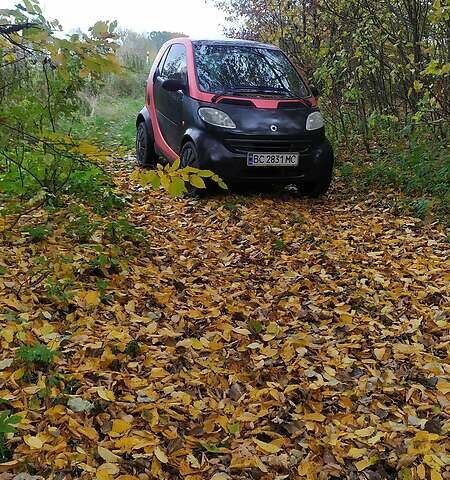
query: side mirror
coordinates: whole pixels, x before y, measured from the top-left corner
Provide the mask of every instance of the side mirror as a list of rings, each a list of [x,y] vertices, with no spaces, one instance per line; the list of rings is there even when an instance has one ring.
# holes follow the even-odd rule
[[[310,88],[311,92],[314,97],[318,97],[320,94],[320,93],[317,87],[315,86],[311,86]]]
[[[185,92],[187,87],[185,83],[183,81],[174,79],[168,79],[163,81],[161,85],[164,90],[171,92],[175,92],[180,90],[184,92]]]

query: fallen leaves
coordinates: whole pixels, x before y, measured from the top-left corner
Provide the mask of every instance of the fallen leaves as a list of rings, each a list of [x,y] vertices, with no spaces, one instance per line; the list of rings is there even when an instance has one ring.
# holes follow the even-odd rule
[[[321,422],[325,421],[326,417],[323,415],[319,413],[309,413],[311,414],[306,414],[301,418],[305,421]]]
[[[264,442],[255,438],[253,440],[258,447],[261,451],[267,453],[272,454],[280,452],[282,450],[281,446],[283,442],[283,438],[281,442],[279,442],[275,441],[270,443]]]
[[[103,387],[99,387],[95,389],[99,397],[103,399],[104,400],[114,402],[115,400],[115,396],[114,392]]]
[[[67,404],[68,407],[75,412],[88,412],[92,410],[94,406],[91,402],[82,399],[78,397],[73,397],[68,399]]]
[[[167,456],[160,447],[155,447],[154,454],[155,456],[161,463],[165,464],[169,461]]]
[[[31,449],[36,449],[38,450],[42,448],[45,442],[41,437],[37,436],[25,435],[23,438],[24,442],[28,445],[29,445]]]
[[[97,447],[97,448],[99,456],[104,460],[109,463],[117,463],[121,461],[121,457],[120,457],[116,455],[108,449],[104,447],[100,446]]]
[[[276,195],[215,197],[202,201],[169,198],[163,194],[141,188],[128,208],[137,225],[148,231],[152,241],[138,249],[129,239],[118,247],[99,237],[93,246],[77,243],[60,228],[37,247],[20,238],[2,253],[0,263],[8,268],[0,277],[0,403],[23,418],[8,441],[15,449],[3,468],[19,473],[30,463],[38,472],[49,466],[69,478],[96,478],[102,480],[134,480],[140,478],[202,480],[268,479],[386,478],[387,472],[397,472],[403,480],[448,479],[449,392],[448,249],[443,232],[410,219],[399,219],[386,212],[375,197],[359,202],[338,194],[317,202]],[[60,353],[52,365],[20,365],[15,354],[22,345],[42,344]],[[28,278],[44,266],[49,269],[51,281],[33,284]],[[117,179],[127,189],[128,174],[124,170]],[[53,265],[59,276],[51,278]]]

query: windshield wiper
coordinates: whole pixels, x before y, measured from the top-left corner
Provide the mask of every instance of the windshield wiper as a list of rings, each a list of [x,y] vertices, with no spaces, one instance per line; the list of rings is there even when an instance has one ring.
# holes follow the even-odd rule
[[[232,87],[226,88],[223,90],[217,93],[212,97],[211,102],[215,103],[220,97],[228,95],[234,95],[242,93],[252,93],[259,87],[250,87],[240,86],[238,87]]]
[[[241,86],[243,87],[228,88],[223,90],[212,97],[211,102],[214,103],[221,97],[227,95],[235,95],[241,93],[267,93],[275,93],[285,95],[292,96],[292,98],[300,98],[296,96],[291,91],[286,88],[281,88],[266,86],[255,86],[251,87]]]
[[[278,94],[283,95],[295,96],[294,93],[285,88],[267,87],[262,87],[256,86],[258,87],[249,87],[245,89],[246,94],[247,93],[259,93],[263,94],[270,93],[274,93]]]

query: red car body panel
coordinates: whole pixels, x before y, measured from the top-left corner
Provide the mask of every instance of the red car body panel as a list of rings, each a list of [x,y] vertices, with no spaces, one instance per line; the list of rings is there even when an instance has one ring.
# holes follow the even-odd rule
[[[189,96],[200,101],[211,102],[215,94],[201,91],[198,86],[194,54],[194,50],[191,39],[183,37],[172,39],[165,43],[161,48],[152,66],[149,76],[147,84],[146,106],[150,116],[153,129],[154,142],[157,149],[163,154],[165,158],[171,162],[178,158],[178,154],[172,150],[165,140],[161,132],[157,119],[157,115],[154,96],[154,76],[161,59],[171,45],[176,44],[183,44],[186,48]],[[256,108],[267,109],[277,109],[279,101],[297,103],[305,103],[301,100],[292,100],[264,99],[251,97],[233,96],[232,98],[239,99],[250,101],[254,104]],[[317,106],[317,101],[314,96],[308,99],[311,106]],[[297,67],[296,69],[306,85],[307,83],[303,74]],[[225,95],[220,98],[231,98]]]

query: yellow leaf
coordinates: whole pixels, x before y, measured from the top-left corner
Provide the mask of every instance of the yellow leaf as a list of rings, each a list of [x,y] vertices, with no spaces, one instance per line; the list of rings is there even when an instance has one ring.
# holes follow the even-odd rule
[[[67,457],[66,459],[63,455],[61,458],[55,458],[53,461],[53,466],[58,469],[62,469],[61,470],[67,466],[68,464]]]
[[[108,449],[104,447],[100,446],[98,446],[98,453],[100,457],[108,463],[117,463],[121,461],[121,457],[120,457],[116,455]]]
[[[442,378],[440,378],[437,383],[436,386],[437,389],[445,395],[449,393],[450,391],[450,382]]]
[[[23,377],[25,373],[25,369],[24,368],[20,368],[14,371],[12,377],[15,379],[13,380],[18,380],[22,378]]]
[[[362,457],[363,456],[367,453],[367,449],[365,448],[357,448],[353,447],[349,449],[348,455],[350,458],[357,459]]]
[[[363,460],[356,462],[355,465],[358,471],[361,471],[365,469],[371,465],[370,461],[367,459],[363,459]]]
[[[319,413],[309,413],[311,414],[306,414],[303,416],[303,420],[306,421],[312,421],[319,422],[323,422],[326,418],[325,416]]]
[[[133,437],[125,436],[115,441],[115,445],[114,443],[115,448],[124,451],[130,452],[134,447],[140,443],[141,443],[141,440],[135,437]]]
[[[189,183],[195,187],[203,189],[207,187],[206,186],[203,179],[199,176],[195,174],[192,174],[189,179]]]
[[[430,454],[426,454],[423,458],[423,462],[427,465],[431,467],[431,469],[439,471],[444,465],[444,464],[438,456]]]
[[[386,352],[386,348],[382,347],[383,348],[375,348],[374,351],[375,356],[378,360],[382,360]]]
[[[154,452],[154,454],[159,461],[164,464],[167,463],[168,463],[168,459],[165,453],[157,446],[156,445]]]
[[[92,427],[81,427],[81,426],[76,430],[91,440],[95,441],[98,440],[98,434],[96,430]]]
[[[230,478],[227,474],[220,472],[219,473],[215,473],[210,479],[211,480],[230,480]]]
[[[11,328],[2,328],[1,331],[1,333],[3,337],[7,343],[12,343],[14,336],[15,330],[14,330]]]
[[[253,468],[257,467],[257,464],[256,457],[244,456],[232,456],[232,458],[230,466],[231,469],[240,469]]]
[[[431,470],[431,480],[443,480],[443,478],[439,471],[435,470]]]
[[[194,348],[196,350],[202,350],[204,347],[200,340],[199,340],[195,338],[193,340],[192,338],[191,344],[192,348]]]
[[[425,467],[423,464],[421,464],[417,466],[417,474],[420,480],[425,480],[426,476],[426,472]]]
[[[196,469],[200,469],[201,467],[201,465],[197,458],[193,455],[192,454],[188,454],[186,458],[192,468]]]
[[[152,476],[151,478],[160,478],[162,475],[162,469],[161,462],[155,457],[157,456],[153,456],[152,462],[151,469],[150,471]]]
[[[113,478],[107,471],[98,469],[96,472],[96,479],[99,480],[110,480]]]
[[[270,322],[266,329],[266,333],[262,337],[264,341],[269,341],[276,337],[279,333],[280,329],[277,323],[275,322]]]
[[[167,371],[162,368],[159,368],[157,367],[152,369],[150,374],[150,378],[154,379],[157,378],[163,378],[168,376],[169,375]]]
[[[254,438],[253,440],[256,444],[263,452],[268,453],[275,454],[273,453],[278,453],[281,449],[278,445],[271,443],[264,442]]]
[[[440,439],[440,435],[435,433],[433,433],[426,431],[421,431],[417,432],[414,438],[414,440],[426,442],[430,442],[439,440]]]
[[[98,387],[97,389],[97,393],[99,396],[101,398],[107,401],[115,401],[115,397],[114,392],[110,391],[112,390],[107,390],[106,388],[102,387]]]
[[[130,429],[132,425],[128,422],[124,420],[120,419],[115,419],[114,421],[113,419],[112,427],[110,432],[110,436],[119,436]]]
[[[421,354],[421,353],[425,347],[421,344],[416,343],[411,345],[409,344],[396,343],[393,347],[394,353],[404,355]]]
[[[100,303],[100,299],[99,292],[97,291],[92,291],[94,290],[86,292],[84,299],[86,303],[86,305],[91,306],[95,306],[99,304]]]
[[[118,474],[120,470],[118,466],[116,464],[110,463],[104,463],[98,467],[97,472],[99,471],[103,471],[106,472],[111,475],[116,475]]]
[[[417,80],[414,80],[413,85],[414,90],[417,92],[418,92],[422,89],[423,85],[423,83]]]
[[[35,436],[27,435],[23,438],[25,443],[33,449],[40,449],[44,446],[44,442],[40,437],[39,439],[39,435]]]
[[[297,471],[300,476],[306,476],[308,480],[313,479],[315,480],[317,477],[316,473],[317,471],[317,464],[312,461],[308,460],[308,458],[304,458],[300,463],[298,467]]]
[[[354,433],[359,437],[367,437],[373,434],[375,430],[374,427],[370,426],[365,428],[356,430]]]

